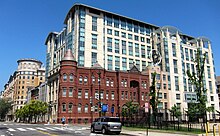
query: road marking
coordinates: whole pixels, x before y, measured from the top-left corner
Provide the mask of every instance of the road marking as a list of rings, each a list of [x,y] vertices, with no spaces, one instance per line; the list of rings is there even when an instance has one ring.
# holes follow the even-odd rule
[[[8,124],[4,124],[2,125],[6,125]]]
[[[4,136],[6,135],[2,135],[0,136]]]
[[[15,129],[9,128],[8,131],[17,131]]]
[[[63,128],[57,127],[52,127],[59,130],[65,130]]]
[[[48,132],[38,130],[38,132],[43,133],[41,134],[45,134],[51,136],[59,136],[57,135],[48,133]]]
[[[17,128],[18,130],[23,131],[28,131],[22,128]]]
[[[32,131],[37,129],[31,128],[26,128],[29,130],[33,130]]]
[[[38,127],[36,129],[42,130],[45,131],[46,129]]]
[[[55,129],[47,127],[45,127],[46,129],[51,130],[55,130]]]

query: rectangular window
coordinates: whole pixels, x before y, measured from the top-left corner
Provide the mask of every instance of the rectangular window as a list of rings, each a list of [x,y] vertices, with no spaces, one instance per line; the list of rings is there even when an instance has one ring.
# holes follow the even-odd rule
[[[88,99],[88,90],[85,90],[85,99]]]
[[[121,20],[121,29],[126,30],[126,22]]]
[[[126,55],[126,41],[122,40],[122,54]]]
[[[65,97],[66,97],[66,90],[68,89],[64,88],[63,87],[63,91],[62,96]]]
[[[142,61],[142,71],[146,69],[146,61]]]
[[[132,32],[132,24],[131,23],[127,23],[127,30]]]
[[[107,29],[107,34],[112,35],[112,29]]]
[[[92,34],[92,49],[97,49],[97,35],[96,34]]]
[[[78,89],[78,98],[82,98],[82,89]]]
[[[113,59],[112,55],[108,55],[108,70],[112,70],[112,59]]]
[[[111,99],[114,100],[114,92],[112,90],[111,95]]]
[[[140,60],[135,60],[136,62],[136,66],[140,71]]]
[[[131,39],[132,41],[133,37],[132,39],[133,35],[132,34],[128,34],[128,39]]]
[[[73,97],[73,88],[71,88],[73,87],[69,88],[69,97]]]
[[[178,74],[178,73],[177,60],[173,60],[174,69],[174,73]]]
[[[133,59],[129,59],[129,68],[132,68],[134,61]]]
[[[97,53],[93,52],[92,53],[92,66],[96,63],[97,59]]]
[[[135,57],[139,57],[139,44],[135,43]]]
[[[141,42],[145,42],[145,38],[143,37],[141,37]]]
[[[112,52],[112,38],[107,37],[107,50],[108,52]]]
[[[126,33],[125,32],[121,32],[121,37],[126,38]]]
[[[109,95],[109,91],[106,91],[106,98],[108,101]]]
[[[111,17],[107,17],[107,26],[112,26],[112,18]]]
[[[162,93],[158,93],[158,98],[161,99],[163,98]]]
[[[124,91],[122,91],[121,94],[121,98],[123,101],[124,97]]]
[[[119,31],[116,31],[115,29],[114,34],[115,36],[119,36]]]
[[[139,26],[138,25],[134,25],[134,31],[135,33],[139,33]]]
[[[167,99],[167,93],[164,93],[164,99]]]
[[[127,58],[122,57],[122,70],[127,70]]]
[[[180,100],[180,94],[176,94],[176,100]]]
[[[142,58],[146,58],[145,47],[145,45],[141,45],[141,56]]]
[[[132,42],[128,42],[129,51],[129,55],[132,56],[133,56],[133,43]]]
[[[118,70],[120,70],[120,57],[119,56],[115,56],[115,68],[116,72]]]
[[[185,48],[185,52],[186,60],[189,61],[189,59],[188,48]]]
[[[172,46],[173,56],[176,57],[176,44],[174,43],[172,43]]]
[[[135,41],[139,41],[139,36],[135,35],[134,37]]]
[[[119,48],[119,39],[115,39],[115,53],[119,53],[120,49]]]
[[[118,19],[114,19],[114,27],[119,28],[119,20]]]
[[[92,31],[97,31],[97,17],[92,16]]]
[[[179,83],[178,76],[175,76],[175,90],[178,91],[179,91]]]

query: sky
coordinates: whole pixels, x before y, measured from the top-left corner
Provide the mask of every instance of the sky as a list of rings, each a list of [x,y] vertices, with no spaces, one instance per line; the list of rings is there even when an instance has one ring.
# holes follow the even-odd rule
[[[33,58],[42,61],[45,65],[46,57],[46,50],[45,41],[49,32],[54,31],[60,32],[64,26],[63,23],[66,15],[75,2],[81,3],[119,14],[159,26],[167,26],[167,25],[176,27],[183,33],[195,37],[203,36],[208,37],[211,41],[215,64],[216,75],[220,77],[220,50],[218,46],[220,45],[220,0],[144,0],[77,0],[79,1],[71,0],[0,0],[0,56],[1,60],[0,67],[0,91],[4,90],[4,86],[7,82],[11,74],[13,74],[17,69],[17,60],[24,58]]]

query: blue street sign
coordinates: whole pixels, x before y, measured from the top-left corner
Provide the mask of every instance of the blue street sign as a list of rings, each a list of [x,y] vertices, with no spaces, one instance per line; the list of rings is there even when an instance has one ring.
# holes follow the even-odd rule
[[[111,107],[111,113],[114,113],[114,107]]]
[[[102,107],[102,112],[107,112],[108,110],[108,105],[107,104],[103,104]]]

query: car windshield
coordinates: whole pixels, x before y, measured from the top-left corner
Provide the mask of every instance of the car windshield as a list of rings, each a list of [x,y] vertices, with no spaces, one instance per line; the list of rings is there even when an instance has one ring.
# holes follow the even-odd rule
[[[119,118],[106,118],[105,117],[104,122],[120,122]]]

